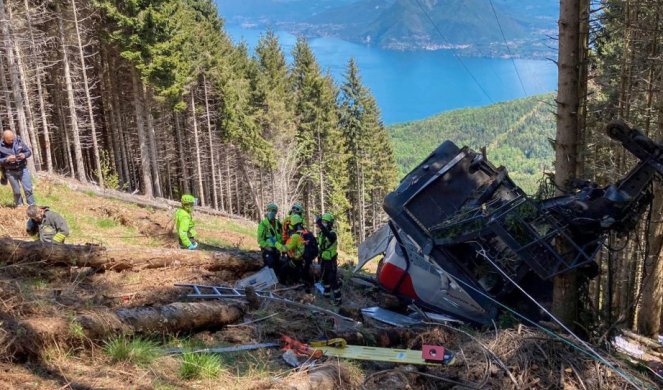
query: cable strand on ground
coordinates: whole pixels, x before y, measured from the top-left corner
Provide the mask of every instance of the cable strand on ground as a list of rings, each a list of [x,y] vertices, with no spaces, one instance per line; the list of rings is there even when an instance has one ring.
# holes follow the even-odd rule
[[[562,337],[551,330],[530,319],[524,315],[504,304],[487,294],[459,278],[453,278],[457,281],[477,293],[490,300],[507,311],[530,324],[540,329],[545,333],[564,342],[580,352],[603,364],[619,375],[631,385],[638,389],[648,387],[635,377],[626,373],[622,370],[611,363],[592,347],[573,332],[556,317],[528,293],[492,260],[480,243],[474,241],[481,249],[477,250],[477,254],[483,257],[511,283],[556,323],[563,329],[582,344],[582,347],[567,339]]]

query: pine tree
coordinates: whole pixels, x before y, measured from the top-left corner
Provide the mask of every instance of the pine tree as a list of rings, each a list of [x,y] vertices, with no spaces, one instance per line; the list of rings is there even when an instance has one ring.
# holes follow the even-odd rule
[[[272,31],[268,31],[260,40],[256,48],[256,55],[254,65],[251,70],[252,94],[252,102],[253,114],[261,132],[261,137],[271,144],[271,150],[266,150],[260,163],[258,169],[267,169],[271,178],[271,185],[268,191],[271,199],[282,205],[289,205],[298,200],[302,192],[302,183],[299,179],[301,167],[297,158],[300,152],[297,148],[295,133],[294,112],[293,108],[294,100],[289,84],[287,65],[277,37]],[[254,179],[245,175],[246,184],[251,184]],[[258,209],[262,209],[264,205],[257,202]]]
[[[300,174],[305,183],[305,198],[307,202],[307,210],[314,209],[319,215],[328,211],[336,216],[338,230],[344,247],[351,247],[351,236],[345,233],[348,228],[346,215],[349,205],[344,190],[347,181],[344,138],[339,130],[335,98],[337,93],[331,77],[322,74],[313,54],[305,39],[300,37],[293,51],[294,62],[290,77],[296,100],[295,111],[297,122],[297,141],[298,157],[301,167]]]

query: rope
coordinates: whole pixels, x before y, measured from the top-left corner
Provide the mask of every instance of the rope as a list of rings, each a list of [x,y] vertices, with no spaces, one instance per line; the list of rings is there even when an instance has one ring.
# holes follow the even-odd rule
[[[509,46],[505,37],[505,35],[497,14],[492,0],[489,0],[490,4],[498,26],[505,45],[511,61],[523,92],[527,95],[527,92],[525,88],[521,77],[512,54]]]
[[[454,57],[460,64],[483,93],[488,98],[491,103],[494,103],[494,101],[471,71],[469,69],[462,59],[452,50],[452,54]],[[417,4],[423,13],[443,40],[448,46],[452,47],[449,41],[441,31],[428,12],[423,5],[420,0],[412,0]]]
[[[639,380],[631,375],[616,367],[573,332],[534,298],[529,294],[491,259],[483,248],[480,243],[473,241],[482,248],[476,252],[478,255],[483,257],[509,281],[541,310],[548,315],[551,319],[582,344],[583,348],[567,339],[548,329],[506,305],[458,278],[453,278],[455,280],[498,305],[512,314],[532,325],[538,328],[548,335],[565,343],[580,352],[588,356],[594,360],[605,365],[619,375],[635,388],[649,388]]]

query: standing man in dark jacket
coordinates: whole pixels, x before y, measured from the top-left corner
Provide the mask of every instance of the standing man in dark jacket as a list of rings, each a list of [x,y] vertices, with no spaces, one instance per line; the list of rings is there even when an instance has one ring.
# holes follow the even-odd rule
[[[5,130],[2,135],[2,139],[0,143],[0,166],[4,168],[7,179],[11,185],[14,196],[15,206],[23,206],[23,198],[21,192],[21,185],[24,191],[26,200],[28,205],[34,205],[33,190],[30,174],[27,165],[27,158],[31,157],[32,153],[30,149],[24,144],[20,138],[15,136],[11,130]]]
[[[65,219],[60,215],[52,211],[47,207],[39,207],[35,205],[30,205],[27,209],[26,213],[28,218],[26,229],[27,233],[38,238],[42,242],[62,244],[69,235],[69,228]]]

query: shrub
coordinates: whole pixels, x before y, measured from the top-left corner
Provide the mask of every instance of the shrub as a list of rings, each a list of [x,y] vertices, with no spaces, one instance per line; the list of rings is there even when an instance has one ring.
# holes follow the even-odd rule
[[[159,354],[159,347],[155,342],[140,338],[135,338],[130,340],[125,337],[117,337],[106,342],[104,348],[105,353],[110,357],[113,362],[124,361],[143,366],[149,365]]]
[[[218,355],[194,353],[184,353],[182,356],[182,360],[179,372],[180,377],[184,379],[195,379],[202,378],[207,379],[217,377],[221,369],[221,359]]]

